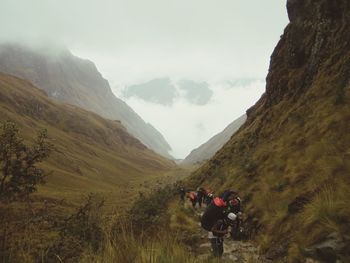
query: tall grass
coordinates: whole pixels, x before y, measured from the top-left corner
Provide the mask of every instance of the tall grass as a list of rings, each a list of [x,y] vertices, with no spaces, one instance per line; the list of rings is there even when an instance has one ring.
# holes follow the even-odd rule
[[[314,227],[321,228],[324,235],[328,234],[332,232],[336,232],[339,234],[345,233],[343,228],[349,225],[350,208],[349,204],[350,200],[350,194],[348,190],[344,187],[337,187],[335,192],[335,187],[328,185],[321,190],[315,197],[305,208],[302,214],[302,218],[307,228],[308,227]]]
[[[192,219],[194,211],[191,207],[183,206],[179,206],[178,200],[172,198],[173,189],[161,189],[142,201],[144,202],[136,202],[130,213],[124,216],[115,215],[111,218],[107,218],[101,222],[104,235],[103,242],[100,250],[96,252],[92,249],[88,249],[82,254],[79,263],[86,263],[91,262],[98,263],[132,263],[198,263],[202,262],[213,263],[218,261],[215,259],[203,259],[196,256],[193,244],[198,243],[198,226],[196,221]],[[161,218],[151,222],[149,217],[145,216],[150,213],[153,215],[161,215]],[[140,221],[142,217],[146,220],[142,225]],[[159,204],[160,198],[164,203]],[[136,217],[134,213],[138,213]]]
[[[152,195],[140,198],[130,210],[122,215],[115,212],[106,214],[103,209],[104,200],[102,196],[90,194],[77,210],[71,214],[55,218],[60,206],[53,206],[44,210],[39,207],[40,211],[32,215],[34,221],[22,230],[15,221],[11,220],[21,218],[21,222],[30,216],[24,218],[24,213],[11,213],[11,217],[5,217],[6,213],[0,213],[0,222],[11,226],[5,234],[11,230],[19,230],[18,235],[12,237],[8,240],[1,237],[4,233],[0,230],[0,262],[45,262],[49,263],[64,262],[113,262],[117,263],[140,262],[170,262],[204,262],[198,260],[190,250],[190,245],[184,241],[194,236],[188,224],[186,229],[170,227],[170,219],[167,210],[169,201],[173,196],[174,190],[168,187],[154,192]],[[8,207],[0,208],[1,212],[9,211]],[[195,227],[195,222],[186,221]],[[174,222],[179,222],[176,216]],[[189,212],[185,209],[182,213]]]
[[[106,236],[102,250],[98,253],[90,250],[83,254],[79,263],[86,263],[90,262],[99,263],[127,263],[131,262],[140,263],[191,263],[202,262],[204,260],[199,260],[190,252],[189,248],[182,244],[179,239],[177,234],[165,229],[160,230],[152,235],[146,232],[136,235],[134,233],[132,225],[127,220],[122,220],[117,223],[118,225],[111,228],[105,232]]]

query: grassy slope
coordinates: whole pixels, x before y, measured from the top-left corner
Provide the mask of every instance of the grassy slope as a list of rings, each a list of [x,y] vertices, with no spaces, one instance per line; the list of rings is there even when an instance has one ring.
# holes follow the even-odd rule
[[[259,234],[258,238],[263,252],[268,251],[278,257],[288,254],[289,260],[298,260],[304,248],[321,241],[329,234],[335,232],[349,244],[350,219],[350,189],[350,91],[349,87],[350,53],[344,40],[349,37],[349,10],[349,3],[339,0],[335,12],[343,13],[332,18],[326,16],[332,1],[325,0],[317,3],[321,6],[314,7],[315,1],[307,2],[298,2],[308,16],[291,22],[274,52],[267,81],[267,92],[255,106],[249,110],[247,122],[211,160],[195,172],[191,182],[195,185],[210,185],[213,189],[223,190],[227,188],[237,189],[244,198],[248,219]],[[292,13],[297,16],[303,13],[299,10]],[[323,25],[319,20],[321,16]]]
[[[127,104],[119,99],[113,94],[108,82],[102,76],[98,71],[95,65],[90,61],[76,57],[67,50],[56,50],[56,55],[49,54],[42,50],[38,50],[18,44],[10,43],[0,45],[0,71],[9,74],[28,80],[40,89],[44,90],[49,96],[59,101],[71,104],[96,113],[105,118],[122,121],[124,127],[133,135],[150,148],[171,159],[173,158],[168,154],[170,147],[161,134],[153,127],[149,124],[144,122]]]
[[[211,158],[231,137],[240,127],[244,123],[246,119],[246,115],[243,115],[231,123],[222,131],[214,136],[197,148],[191,151],[191,152],[180,164],[199,164],[203,163]]]
[[[64,198],[70,201],[79,201],[82,195],[91,192],[100,192],[108,195],[112,203],[128,204],[128,197],[133,197],[139,191],[147,191],[150,185],[154,185],[163,179],[162,174],[174,167],[174,163],[149,150],[136,139],[127,133],[123,126],[118,122],[104,119],[95,114],[67,104],[62,104],[52,101],[41,91],[25,81],[5,74],[0,74],[0,119],[14,121],[19,125],[22,135],[26,140],[30,140],[38,129],[46,128],[51,139],[55,146],[55,150],[49,160],[41,165],[52,172],[45,186],[41,187],[38,195],[55,198]]]

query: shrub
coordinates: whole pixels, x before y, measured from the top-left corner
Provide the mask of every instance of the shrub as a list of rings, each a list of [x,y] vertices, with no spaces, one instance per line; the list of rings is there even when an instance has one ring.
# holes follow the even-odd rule
[[[47,262],[57,262],[57,259],[64,262],[76,262],[85,250],[90,249],[95,252],[99,250],[104,242],[105,235],[104,234],[103,227],[102,208],[104,204],[104,199],[96,195],[90,194],[76,212],[71,215],[58,224],[59,238],[55,241],[53,245],[48,248],[47,258]]]
[[[45,130],[40,131],[33,146],[28,146],[24,143],[23,139],[19,137],[19,131],[17,127],[13,122],[7,121],[2,124],[0,130],[0,199],[12,200],[21,197],[26,197],[37,190],[37,185],[44,183],[47,173],[36,166],[39,163],[48,157],[53,146],[47,141],[47,131]]]
[[[162,219],[161,215],[166,212],[168,205],[169,201],[173,198],[176,193],[175,187],[168,186],[163,188],[156,190],[150,195],[146,197],[142,196],[139,197],[131,208],[128,213],[128,220],[132,223],[133,227],[136,232],[152,230],[158,227]]]
[[[331,187],[329,186],[322,189],[316,196],[311,203],[306,206],[303,215],[303,219],[306,225],[310,226],[316,224],[323,228],[325,233],[329,233],[333,231],[339,231],[336,226],[347,225],[349,222],[349,217],[348,217],[350,209],[349,208],[349,194],[344,191],[340,196],[339,191],[338,193]]]

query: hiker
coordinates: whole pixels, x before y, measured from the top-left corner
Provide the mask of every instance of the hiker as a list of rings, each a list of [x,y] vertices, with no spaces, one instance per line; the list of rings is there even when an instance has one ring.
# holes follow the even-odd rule
[[[186,191],[185,190],[182,186],[179,191],[180,195],[180,201],[183,203],[185,200]]]
[[[227,208],[229,200],[230,201],[235,196],[235,192],[230,190],[226,190],[220,197],[213,198],[213,202],[211,202],[204,212],[201,219],[201,224],[202,228],[210,232],[214,224],[217,220],[222,219],[224,218],[226,213],[225,212]]]
[[[196,192],[192,191],[188,193],[188,197],[190,200],[192,204],[192,207],[195,208],[197,201],[197,196]]]
[[[233,198],[229,201],[228,206],[229,212],[232,212],[236,214],[239,212],[243,212],[240,210],[242,210],[241,205],[241,201],[240,197],[236,194],[234,198]]]
[[[224,251],[223,247],[224,237],[229,232],[228,229],[230,226],[234,225],[237,218],[237,217],[234,213],[230,213],[225,217],[216,221],[208,234],[208,237],[210,241],[212,248],[213,256],[216,257],[220,257],[222,256]]]
[[[235,215],[237,215],[237,218],[235,222],[231,227],[231,230],[230,235],[232,240],[242,240],[244,236],[244,230],[242,226],[243,217],[243,213],[241,212],[239,212]]]
[[[237,196],[237,193],[235,191],[229,190],[225,190],[223,194],[219,197],[226,202],[231,200]]]
[[[209,191],[211,190],[207,190],[205,191],[204,202],[206,205],[207,207],[213,200],[213,196],[214,198],[213,192]]]
[[[202,203],[205,195],[205,192],[204,188],[198,188],[197,191],[197,201],[200,208],[202,207]]]
[[[237,215],[237,219],[231,229],[231,238],[235,240],[237,240],[241,239],[243,230],[241,226],[243,215],[242,207],[241,204],[241,200],[237,193],[228,203],[228,205],[224,213],[227,214],[232,212],[233,213]]]

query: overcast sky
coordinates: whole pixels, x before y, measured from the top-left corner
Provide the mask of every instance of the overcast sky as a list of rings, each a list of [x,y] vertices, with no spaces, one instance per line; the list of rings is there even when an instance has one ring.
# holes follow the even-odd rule
[[[220,83],[237,78],[265,78],[269,63],[269,58],[288,21],[284,0],[63,0],[0,0],[0,40],[12,40],[35,44],[46,42],[67,46],[76,55],[94,61],[104,77],[110,81],[112,87],[117,94],[125,85],[141,83],[158,77],[169,77],[173,80],[186,79],[209,82],[214,93],[213,98],[207,105],[201,106],[188,104],[180,100],[171,107],[164,108],[132,98],[127,100],[145,120],[150,122],[162,132],[173,148],[176,157],[183,157],[193,148],[202,143],[243,113],[263,92],[263,84],[257,82],[255,86],[235,89],[241,93],[227,93]],[[163,116],[164,112],[173,120],[177,118],[181,132],[175,131]],[[198,127],[203,127],[201,136],[197,136]],[[224,114],[226,116],[219,122],[215,119]],[[203,116],[199,121],[194,123],[195,116]],[[169,130],[182,135],[176,137]],[[193,118],[181,118],[185,115]],[[187,132],[182,131],[187,128]]]

